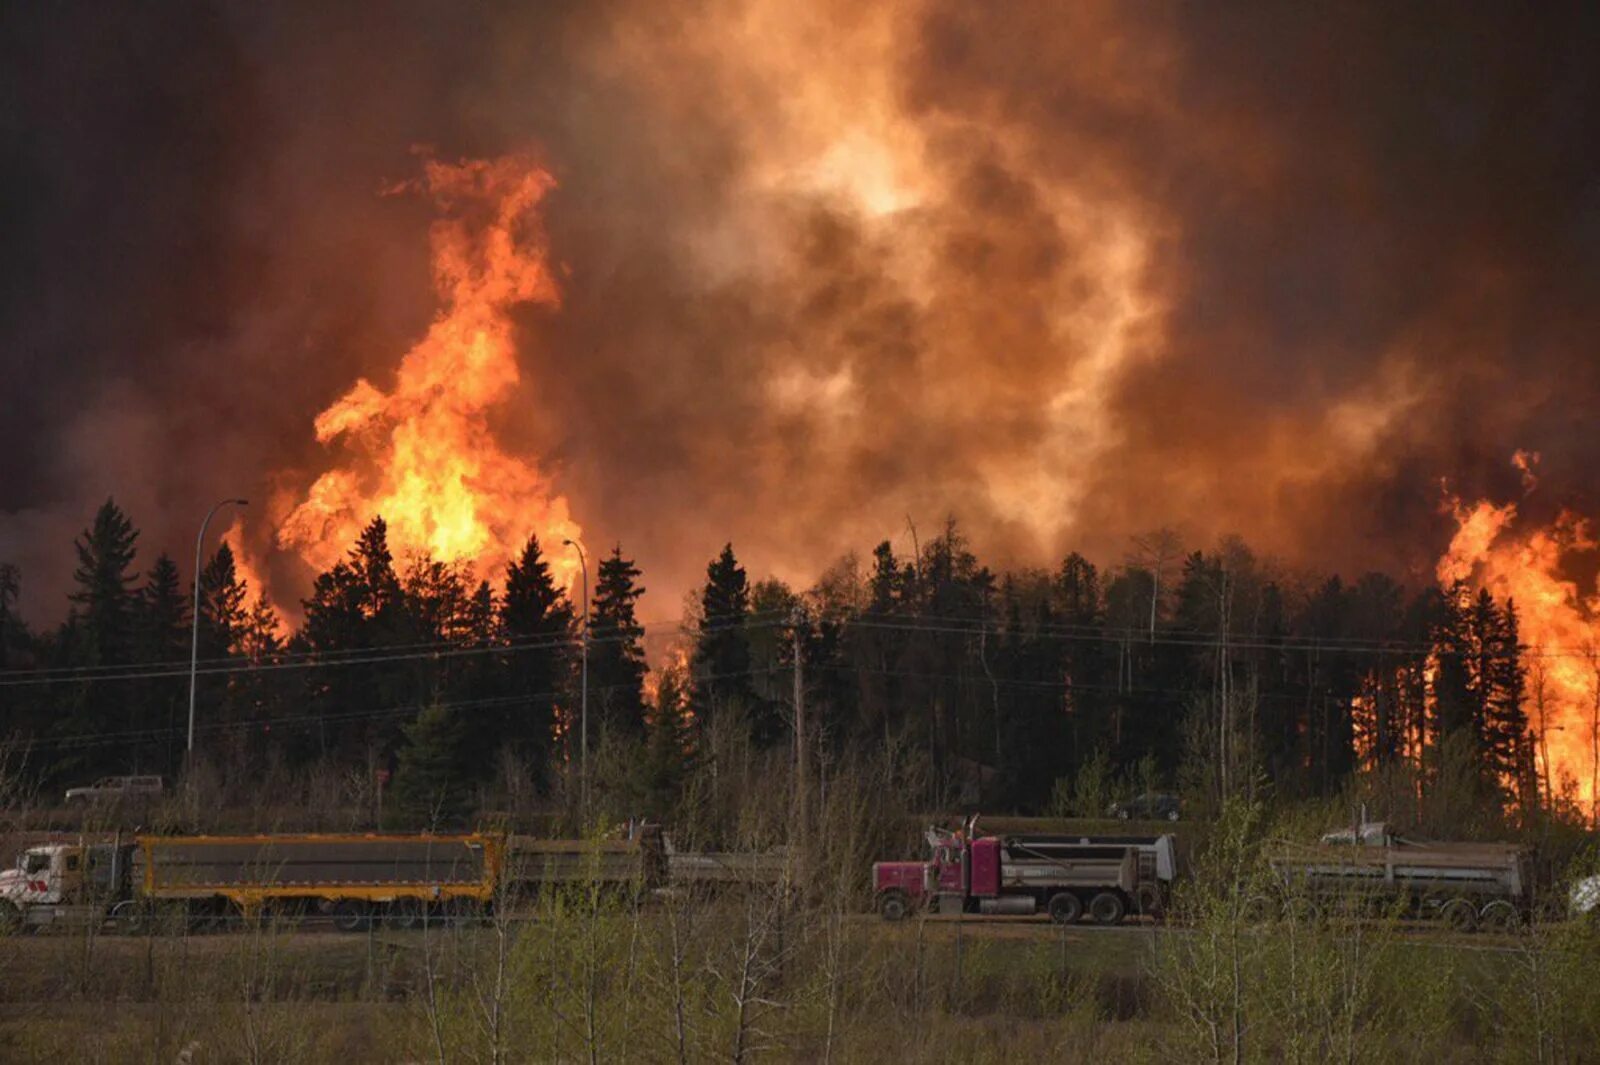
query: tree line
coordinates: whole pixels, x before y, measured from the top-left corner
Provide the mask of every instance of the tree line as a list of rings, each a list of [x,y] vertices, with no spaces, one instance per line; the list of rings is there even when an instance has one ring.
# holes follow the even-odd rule
[[[373,519],[341,561],[316,577],[292,631],[240,576],[230,547],[220,546],[199,573],[198,747],[247,774],[318,764],[389,778],[407,808],[450,821],[468,817],[476,790],[516,768],[539,795],[561,788],[572,772],[585,690],[591,755],[621,769],[605,782],[641,814],[666,815],[716,759],[708,736],[720,728],[781,763],[794,744],[797,667],[813,759],[827,764],[867,749],[899,751],[914,806],[1089,814],[1109,790],[1180,790],[1189,802],[1336,796],[1359,774],[1385,778],[1408,803],[1438,792],[1482,810],[1525,813],[1562,791],[1540,775],[1516,605],[1467,588],[1408,587],[1383,573],[1307,580],[1256,556],[1240,538],[1185,551],[1169,531],[1135,539],[1121,563],[1104,569],[1073,552],[1052,569],[991,570],[974,554],[955,520],[907,555],[882,542],[867,557],[844,557],[806,590],[748,576],[730,543],[709,562],[694,616],[683,619],[677,647],[651,670],[637,609],[644,575],[618,544],[598,564],[587,634],[572,599],[554,580],[545,546],[531,535],[504,573],[488,575],[426,557],[396,559],[382,517]],[[184,762],[192,588],[165,554],[140,568],[135,524],[109,499],[73,544],[77,564],[64,620],[35,632],[16,613],[22,574],[0,566],[0,722],[42,788],[109,773],[179,773]]]

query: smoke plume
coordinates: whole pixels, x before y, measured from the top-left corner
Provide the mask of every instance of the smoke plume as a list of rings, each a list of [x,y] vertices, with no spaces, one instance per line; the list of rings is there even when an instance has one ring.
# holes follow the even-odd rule
[[[109,494],[143,527],[143,549],[184,555],[206,506],[227,494],[257,498],[242,531],[282,600],[305,591],[305,562],[275,548],[275,525],[330,467],[313,422],[362,378],[384,394],[440,310],[429,262],[430,199],[379,194],[440,161],[534,156],[556,181],[538,208],[558,296],[509,311],[520,373],[491,427],[502,448],[538,466],[594,548],[620,541],[640,561],[662,616],[728,538],[753,570],[806,582],[838,554],[956,515],[985,557],[1003,565],[1048,564],[1072,548],[1115,562],[1130,534],[1174,524],[1196,545],[1233,530],[1291,564],[1321,569],[1390,566],[1427,581],[1454,528],[1438,491],[1515,498],[1518,448],[1542,455],[1534,506],[1593,513],[1600,332],[1600,92],[1592,56],[1600,21],[1593,6],[1147,6],[1116,4],[614,0],[580,4],[256,4],[188,0],[143,8],[13,4],[0,19],[3,230],[0,559],[21,563],[29,611],[54,617],[71,570],[70,538]]]

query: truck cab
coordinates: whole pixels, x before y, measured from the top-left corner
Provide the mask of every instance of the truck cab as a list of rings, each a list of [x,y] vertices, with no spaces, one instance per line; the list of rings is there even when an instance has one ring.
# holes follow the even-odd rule
[[[86,844],[54,843],[28,847],[18,857],[14,867],[0,871],[0,928],[37,927],[67,920],[90,920],[104,917],[110,905],[126,897],[131,846],[124,844]]]
[[[874,864],[874,888],[881,916],[897,921],[917,909],[930,909],[941,914],[1028,915],[1045,912],[1060,923],[1071,923],[1087,912],[1099,923],[1116,924],[1129,912],[1158,913],[1175,866],[1172,837],[973,836],[974,823],[970,821],[957,831],[928,830],[931,859],[923,862],[881,862]]]

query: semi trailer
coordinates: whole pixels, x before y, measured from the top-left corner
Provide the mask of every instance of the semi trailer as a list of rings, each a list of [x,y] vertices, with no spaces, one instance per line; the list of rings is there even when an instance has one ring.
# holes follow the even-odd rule
[[[140,836],[128,841],[41,844],[24,850],[13,869],[0,873],[0,927],[39,927],[62,923],[101,923],[108,919],[126,931],[141,931],[155,922],[177,919],[202,925],[233,916],[325,914],[341,929],[354,930],[377,918],[404,928],[433,913],[458,917],[480,911],[493,899],[503,864],[503,841],[493,835],[358,835]]]
[[[1118,924],[1130,913],[1158,914],[1164,904],[1167,887],[1177,872],[1173,837],[1105,837],[1050,835],[974,836],[975,817],[961,831],[929,830],[927,837],[932,856],[927,861],[878,862],[872,870],[878,911],[886,920],[899,920],[920,909],[940,914],[1027,915],[1046,913],[1058,923],[1072,923],[1087,914],[1100,924]]]
[[[41,842],[24,848],[13,867],[0,872],[0,932],[72,923],[113,925],[131,933],[175,924],[206,928],[228,918],[324,916],[341,930],[354,931],[379,921],[394,928],[414,927],[430,916],[463,920],[549,889],[581,883],[643,895],[669,888],[710,890],[775,883],[787,870],[781,855],[679,853],[653,824],[633,827],[625,839],[559,840],[496,833],[388,835],[332,834],[208,836],[141,835],[93,841]]]
[[[1396,906],[1404,916],[1439,918],[1457,930],[1470,931],[1478,927],[1505,928],[1528,918],[1530,911],[1529,869],[1527,851],[1513,844],[1413,840],[1391,833],[1383,823],[1364,823],[1360,828],[1327,833],[1318,844],[1280,843],[1269,855],[1269,864],[1290,904],[1322,905],[1348,903],[1372,907]]]

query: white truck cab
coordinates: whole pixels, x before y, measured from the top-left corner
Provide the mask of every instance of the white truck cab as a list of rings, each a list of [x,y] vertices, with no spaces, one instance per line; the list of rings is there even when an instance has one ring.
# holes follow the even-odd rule
[[[127,892],[129,845],[53,843],[25,848],[12,868],[0,870],[0,931],[53,924],[66,920],[95,920],[104,916],[108,907]]]

